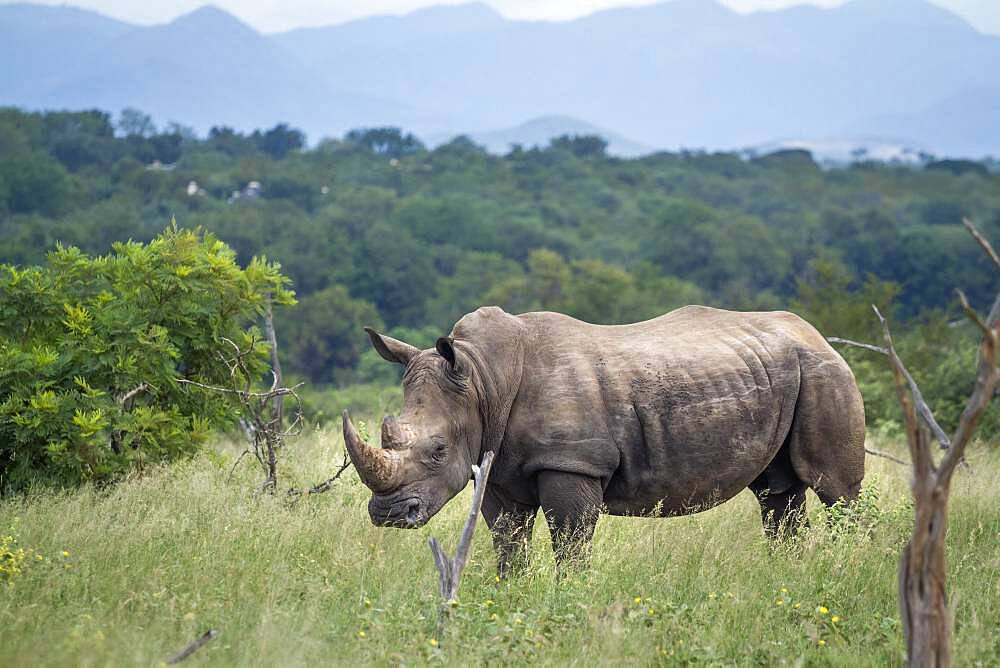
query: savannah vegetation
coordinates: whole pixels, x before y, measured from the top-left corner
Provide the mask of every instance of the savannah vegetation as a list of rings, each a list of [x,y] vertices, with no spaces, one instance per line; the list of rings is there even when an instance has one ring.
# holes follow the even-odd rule
[[[490,533],[478,530],[449,625],[439,635],[437,575],[426,541],[436,535],[452,552],[467,510],[471,488],[459,495],[427,527],[412,531],[377,529],[366,520],[367,489],[353,476],[343,478],[330,492],[289,501],[282,496],[254,495],[260,475],[246,465],[229,478],[229,464],[243,445],[215,444],[214,449],[171,467],[160,467],[103,490],[90,486],[70,491],[40,490],[0,502],[0,534],[16,536],[20,573],[0,589],[0,661],[5,665],[157,665],[210,627],[221,635],[189,658],[190,665],[421,664],[475,665],[485,663],[612,665],[763,665],[868,666],[901,665],[904,646],[898,611],[896,576],[899,555],[912,527],[907,468],[869,456],[867,484],[857,511],[828,527],[818,499],[809,493],[810,527],[798,540],[772,549],[762,535],[757,500],[748,492],[709,512],[670,520],[602,517],[590,566],[557,582],[545,522],[539,518],[528,573],[516,580],[496,583]],[[959,473],[954,480],[947,547],[949,592],[955,602],[954,665],[993,666],[1000,655],[1000,556],[995,548],[1000,537],[1000,461],[995,450],[979,447],[968,454],[972,473]],[[302,486],[323,477],[339,456],[339,428],[303,436],[281,469],[291,485]],[[875,437],[874,446],[890,450],[896,441]]]
[[[33,113],[3,108],[0,121],[0,262],[22,266],[42,263],[58,242],[92,256],[107,254],[116,241],[150,242],[175,218],[182,228],[207,230],[232,248],[241,267],[257,256],[279,263],[300,304],[293,310],[276,309],[285,374],[308,381],[314,414],[339,415],[334,393],[369,396],[398,381],[398,373],[377,359],[361,332],[366,324],[418,345],[429,346],[463,314],[483,304],[498,304],[510,313],[549,308],[602,324],[638,321],[691,302],[738,309],[790,309],[806,317],[826,335],[872,341],[881,335],[868,306],[875,302],[892,321],[909,320],[899,347],[946,430],[954,428],[973,377],[977,332],[962,319],[950,291],[960,285],[982,312],[992,298],[993,268],[961,227],[962,216],[971,218],[988,239],[1000,239],[1000,176],[993,163],[930,159],[920,167],[861,162],[843,168],[821,169],[807,153],[792,151],[750,158],[732,153],[659,153],[631,161],[610,157],[597,137],[563,137],[540,149],[515,147],[498,157],[461,138],[430,151],[411,135],[393,128],[362,129],[307,147],[302,133],[283,124],[247,135],[219,126],[202,139],[177,124],[158,129],[137,109],[115,117],[100,111]],[[864,352],[846,350],[865,394],[870,425],[900,421],[881,361]],[[982,421],[991,434],[999,427],[995,408]]]
[[[367,490],[350,474],[319,495],[259,495],[255,469],[237,465],[236,406],[224,396],[173,383],[179,377],[212,385],[227,382],[223,341],[261,341],[257,322],[273,302],[284,370],[303,390],[310,427],[282,453],[282,484],[302,490],[336,470],[343,449],[334,416],[344,407],[373,419],[399,406],[398,373],[367,348],[364,324],[427,347],[463,313],[488,302],[514,312],[544,308],[607,324],[643,319],[687,303],[799,312],[826,334],[873,341],[881,335],[868,305],[876,302],[893,322],[897,347],[945,430],[953,431],[974,381],[979,330],[963,319],[949,291],[960,285],[982,312],[995,286],[994,270],[960,225],[971,217],[987,238],[1000,239],[1000,178],[991,164],[951,160],[910,166],[863,163],[823,170],[805,153],[792,151],[758,157],[690,151],[623,160],[608,156],[598,137],[563,137],[547,146],[494,156],[462,138],[433,150],[395,128],[363,129],[307,149],[302,133],[283,125],[249,134],[217,127],[203,140],[179,125],[157,130],[141,112],[30,113],[0,109],[0,405],[0,663],[159,663],[210,626],[223,632],[190,660],[214,664],[337,662],[471,662],[890,665],[903,661],[903,639],[896,605],[896,562],[912,526],[907,467],[869,457],[869,479],[857,507],[825,511],[811,495],[811,527],[797,539],[774,548],[762,537],[756,501],[748,492],[717,510],[671,521],[602,518],[590,565],[557,583],[544,525],[536,528],[532,567],[521,580],[496,582],[487,533],[477,535],[457,606],[444,630],[437,625],[436,576],[426,537],[458,536],[469,489],[423,529],[407,532],[371,528],[366,514]],[[979,422],[983,439],[954,479],[947,548],[948,586],[956,616],[953,657],[958,665],[992,665],[1000,655],[998,457],[999,408],[991,406]],[[884,358],[846,348],[862,389],[874,446],[903,456],[900,411]],[[266,345],[248,362],[257,374],[267,370]]]

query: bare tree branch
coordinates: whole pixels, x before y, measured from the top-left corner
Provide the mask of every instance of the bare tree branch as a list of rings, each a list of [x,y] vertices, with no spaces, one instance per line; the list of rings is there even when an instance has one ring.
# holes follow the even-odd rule
[[[130,401],[137,395],[150,387],[147,383],[141,382],[138,386],[119,397],[119,404],[128,407]]]
[[[304,494],[314,494],[323,493],[333,488],[333,485],[339,478],[352,464],[345,449],[343,453],[343,460],[334,475],[326,480],[311,487]],[[289,489],[287,493],[290,496],[301,496],[304,491],[297,489]]]
[[[1000,313],[1000,294],[998,294],[985,323],[981,319],[976,311],[969,303],[963,291],[959,289],[955,290],[964,313],[969,320],[988,338],[991,334],[991,327],[995,327],[997,314]],[[992,321],[993,325],[988,324]]]
[[[235,396],[242,408],[242,426],[252,445],[251,449],[266,476],[259,491],[274,491],[277,485],[277,452],[283,448],[287,437],[301,432],[304,422],[301,399],[297,392],[302,382],[290,388],[281,386],[279,373],[272,368],[272,381],[269,391],[253,391],[254,375],[247,360],[253,353],[256,338],[251,334],[249,346],[245,350],[229,339],[223,337],[223,341],[234,349],[233,357],[228,358],[220,352],[219,359],[230,371],[230,387],[210,385],[183,378],[176,379],[178,383],[187,384],[206,390]],[[282,430],[282,412],[274,410],[274,401],[282,401],[285,396],[291,396],[296,403],[295,417],[287,429]]]
[[[249,448],[244,450],[243,450],[234,463],[227,478],[227,482],[231,479],[235,471],[239,464],[245,456],[251,452]]]
[[[915,475],[919,480],[934,471],[933,457],[927,443],[927,439],[918,422],[914,405],[916,397],[913,391],[916,386],[915,382],[911,384],[907,379],[912,379],[898,355],[895,349],[888,323],[876,306],[872,305],[873,310],[882,326],[888,354],[896,382],[896,393],[903,411],[904,419],[904,426],[908,436],[907,441],[915,471]]]
[[[276,396],[294,396],[296,390],[304,385],[304,383],[299,383],[290,388],[286,388],[282,387],[262,392],[257,392],[247,391],[236,388],[228,388],[209,385],[183,378],[177,378],[175,382],[186,384],[193,385],[203,389],[219,392],[245,396],[248,398],[257,398],[270,399]]]
[[[193,641],[177,654],[166,661],[166,664],[173,665],[181,662],[187,659],[199,649],[219,635],[219,632],[213,629],[210,629],[201,636]]]
[[[494,452],[487,452],[483,458],[481,466],[473,466],[474,490],[472,502],[454,558],[449,559],[437,539],[430,538],[429,543],[439,574],[439,589],[443,602],[439,619],[439,624],[443,622],[450,604],[456,600],[462,572],[465,566],[485,492],[486,485],[494,459]]]
[[[875,345],[855,341],[838,337],[826,337],[828,342],[835,343],[846,344],[888,356],[889,353],[887,348]]]
[[[872,455],[887,459],[896,463],[908,466],[909,462],[890,454],[880,451],[866,447],[865,448],[865,452]]]
[[[992,261],[995,266],[1000,270],[1000,258],[989,242],[978,230],[968,218],[963,218],[962,222],[967,230],[980,245]]]
[[[953,446],[940,464],[939,479],[945,482],[949,480],[953,470],[962,459],[965,449],[973,434],[980,415],[993,397],[997,382],[996,354],[1000,341],[1000,292],[996,297],[986,323],[981,321],[975,311],[967,307],[968,303],[960,293],[967,314],[984,332],[983,342],[980,347],[978,368],[973,392],[966,404],[952,440]]]
[[[939,425],[913,377],[900,361],[901,371],[909,386],[915,402],[917,412],[931,430],[942,449],[948,449],[951,442],[947,434]],[[891,352],[888,348],[837,337],[827,337],[827,340],[833,343],[840,343],[850,345],[881,354],[889,356]],[[875,305],[872,306],[885,328],[885,322]]]
[[[274,377],[274,383],[272,386],[272,391],[282,384],[282,372],[278,352],[278,347],[273,318],[273,312],[271,295],[269,293],[266,300],[266,310],[264,316],[265,333],[269,344],[272,373]],[[278,396],[273,399],[273,415],[277,420],[279,429],[283,423],[284,413],[284,404],[283,397]]]

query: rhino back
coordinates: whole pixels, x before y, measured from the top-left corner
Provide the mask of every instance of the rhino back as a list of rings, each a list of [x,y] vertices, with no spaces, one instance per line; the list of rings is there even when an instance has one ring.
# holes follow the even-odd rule
[[[608,326],[594,325],[549,312],[518,315],[527,325],[523,376],[508,426],[505,457],[523,477],[545,470],[567,471],[600,478],[605,488],[605,502],[612,513],[648,512],[659,504],[663,513],[688,512],[724,501],[746,487],[772,460],[789,431],[798,394],[803,354],[810,364],[832,364],[842,374],[845,363],[810,325],[790,313],[738,313],[703,307],[686,307],[652,320],[628,325]]]

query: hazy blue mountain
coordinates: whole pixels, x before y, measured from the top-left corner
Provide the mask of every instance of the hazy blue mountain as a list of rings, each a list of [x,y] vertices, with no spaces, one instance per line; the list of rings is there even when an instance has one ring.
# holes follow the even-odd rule
[[[507,21],[483,3],[439,6],[396,17],[373,17],[337,25],[263,36],[219,9],[202,9],[163,26],[134,27],[83,11],[61,7],[0,6],[0,103],[39,107],[140,106],[160,120],[175,119],[199,127],[222,122],[244,127],[287,121],[304,128],[312,139],[360,125],[398,124],[423,136],[466,134],[487,137],[539,117],[571,117],[648,146],[726,148],[757,146],[786,136],[831,141],[853,137],[886,137],[941,153],[1000,154],[1000,126],[994,119],[1000,88],[1000,37],[982,35],[956,16],[924,0],[854,0],[833,10],[804,6],[777,11],[737,14],[713,0],[675,0],[647,6],[611,9],[568,22]]]
[[[1000,87],[965,90],[925,108],[906,113],[892,114],[863,119],[846,130],[883,136],[933,137],[934,143],[948,146],[955,154],[977,158],[998,154],[996,135],[1000,130]]]
[[[599,135],[608,142],[607,153],[623,157],[635,157],[653,152],[652,148],[630,140],[614,132],[568,116],[546,116],[533,119],[514,127],[488,132],[463,133],[473,141],[491,152],[499,154],[507,153],[514,144],[519,145],[526,149],[533,147],[546,147],[551,139],[564,135]],[[447,133],[428,138],[428,143],[433,146],[449,141],[462,133]]]
[[[212,125],[231,125],[242,129],[268,126],[288,120],[310,132],[326,133],[368,123],[406,119],[407,105],[379,100],[377,96],[342,91],[314,69],[302,64],[273,41],[218,8],[204,7],[162,26],[142,27],[115,23],[111,28],[99,22],[99,15],[74,9],[44,8],[57,17],[63,12],[79,19],[72,27],[66,19],[58,38],[44,43],[45,30],[38,26],[32,58],[61,63],[33,82],[8,71],[7,43],[0,42],[0,76],[19,79],[20,87],[0,89],[0,104],[15,104],[35,108],[100,108],[117,111],[129,105],[149,112],[157,121],[176,120],[204,132]],[[0,25],[6,26],[10,7],[0,5]],[[29,8],[15,5],[15,11],[23,13]]]
[[[867,135],[876,124],[870,119],[909,116],[967,91],[987,89],[1000,85],[1000,38],[980,34],[956,16],[923,0],[855,0],[836,9],[822,9],[810,6],[740,15],[711,0],[677,0],[649,6],[611,9],[566,23],[503,21],[479,5],[436,10],[478,13],[480,20],[444,36],[425,32],[427,26],[413,18],[412,30],[403,29],[410,17],[395,18],[391,40],[373,37],[371,19],[310,31],[311,41],[295,40],[298,31],[274,37],[288,49],[310,63],[325,63],[345,88],[403,99],[428,112],[439,123],[419,130],[441,132],[459,128],[481,131],[510,126],[540,115],[563,114],[583,119],[654,146],[725,147],[756,145],[782,136],[829,137],[844,129]],[[977,152],[1000,152],[1000,127],[974,114],[959,134],[978,137]],[[969,151],[968,142],[951,143],[949,130],[913,123],[922,133],[902,138],[938,151]],[[894,138],[903,128],[890,128]]]
[[[418,10],[402,16],[373,16],[334,26],[302,28],[274,35],[275,41],[290,50],[300,54],[307,60],[347,47],[373,48],[387,46],[396,46],[413,41],[431,38],[443,38],[450,35],[499,27],[505,23],[503,17],[484,3],[472,2],[467,4],[434,6]]]
[[[0,5],[0,90],[1,102],[10,101],[26,102],[37,95],[37,91],[51,82],[57,82],[85,55],[130,30],[133,26],[92,12],[66,7],[25,4]]]

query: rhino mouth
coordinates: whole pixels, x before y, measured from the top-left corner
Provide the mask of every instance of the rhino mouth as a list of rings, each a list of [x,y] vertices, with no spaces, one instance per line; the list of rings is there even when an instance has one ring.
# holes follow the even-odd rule
[[[429,515],[426,511],[426,507],[419,497],[409,497],[401,499],[389,498],[373,495],[369,503],[369,514],[373,525],[377,526],[412,529],[422,527],[429,519]]]

